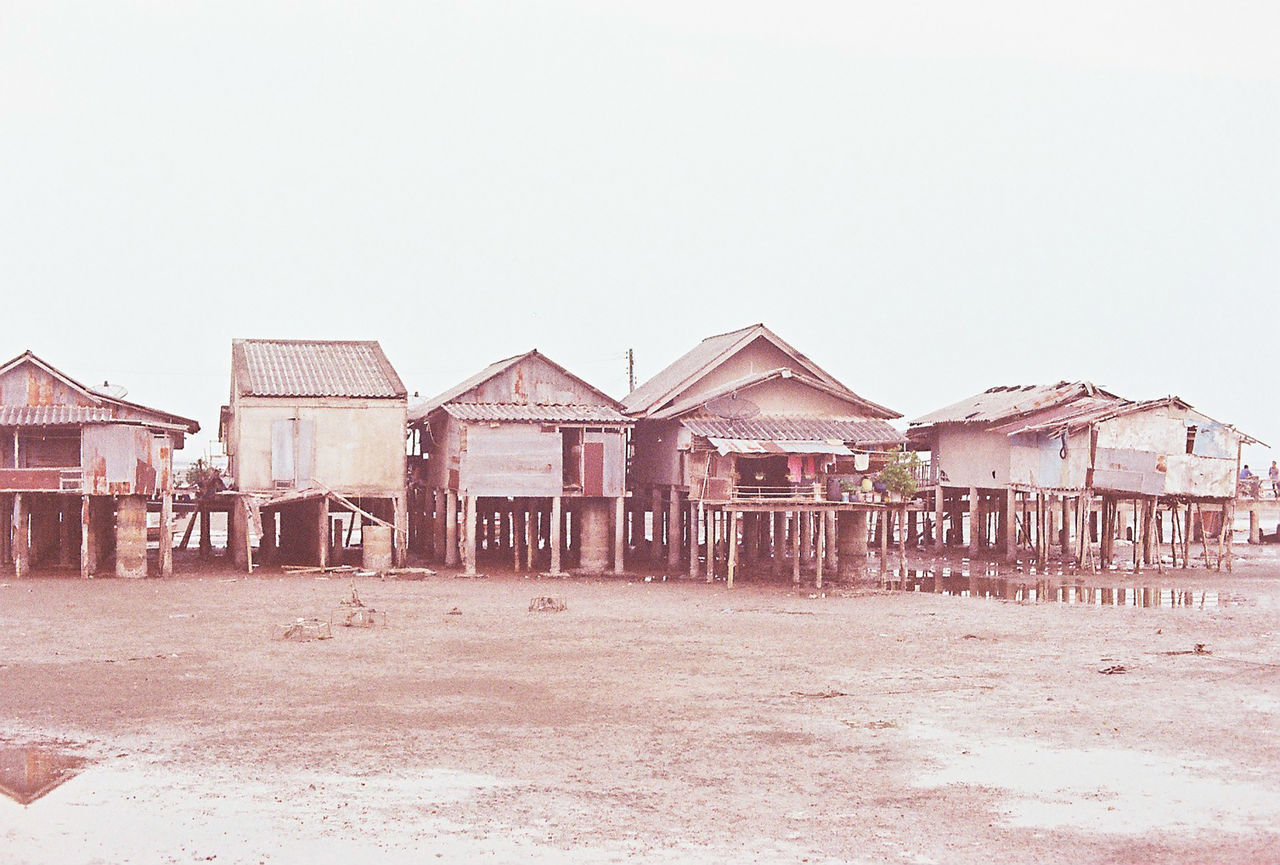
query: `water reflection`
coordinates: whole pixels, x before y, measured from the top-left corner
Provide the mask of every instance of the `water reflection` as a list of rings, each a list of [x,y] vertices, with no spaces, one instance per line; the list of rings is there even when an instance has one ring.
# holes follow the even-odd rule
[[[1207,608],[1244,605],[1249,602],[1241,596],[1214,590],[1200,590],[1151,586],[1127,586],[1109,587],[1089,585],[1077,580],[1062,579],[1063,574],[1045,574],[1037,580],[1034,575],[999,576],[992,568],[980,575],[966,571],[954,572],[949,568],[943,568],[940,572],[916,570],[886,574],[881,579],[882,587],[892,591],[919,592],[966,597],[992,598],[1023,603],[1057,603],[1081,605],[1152,608],[1157,607],[1178,607]]]
[[[55,745],[20,745],[0,740],[0,793],[23,805],[28,805],[44,796],[79,773],[88,761]]]

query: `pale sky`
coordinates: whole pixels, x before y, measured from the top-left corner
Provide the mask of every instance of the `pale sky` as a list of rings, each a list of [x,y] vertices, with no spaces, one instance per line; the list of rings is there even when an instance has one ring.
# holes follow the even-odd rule
[[[626,390],[624,351],[634,347],[642,381],[706,336],[761,320],[863,396],[914,417],[994,385],[1088,379],[1133,399],[1175,394],[1277,447],[1245,455],[1263,470],[1280,452],[1280,50],[1280,3],[1203,2],[962,3],[539,2],[535,3],[69,3],[0,1],[0,361],[28,348],[79,380],[124,383],[131,399],[199,419],[205,431],[188,443],[188,459],[209,447],[228,388],[232,337],[379,339],[410,390],[431,396],[492,361],[535,347],[616,397]]]

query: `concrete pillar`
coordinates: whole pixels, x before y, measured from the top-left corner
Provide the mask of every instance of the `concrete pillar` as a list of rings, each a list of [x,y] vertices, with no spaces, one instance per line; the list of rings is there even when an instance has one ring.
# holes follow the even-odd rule
[[[144,497],[138,495],[118,496],[116,503],[115,535],[116,541],[116,576],[122,578],[145,578],[147,574],[147,550],[146,505]]]
[[[801,549],[801,512],[792,512],[791,519],[792,580],[794,585],[800,585],[802,552]]]
[[[582,498],[578,512],[580,517],[576,534],[579,548],[579,570],[591,573],[603,573],[609,569],[609,538],[610,508],[607,499],[591,498]]]
[[[161,501],[158,560],[161,577],[173,577],[173,538],[171,529],[173,516],[173,501],[171,492],[166,491],[162,494]]]
[[[1248,542],[1251,544],[1262,544],[1261,538],[1262,534],[1260,524],[1259,509],[1257,503],[1249,504],[1248,512],[1249,514],[1249,533]]]
[[[228,533],[227,540],[229,556],[235,568],[246,571],[249,567],[248,540],[248,512],[243,502],[237,498],[232,500],[228,514]],[[326,550],[328,545],[327,513],[326,521],[321,528],[321,544]],[[321,558],[321,565],[324,566],[325,560]]]
[[[681,524],[682,510],[680,491],[676,487],[671,487],[668,492],[668,512],[667,521],[668,529],[667,564],[669,572],[676,573],[680,565],[682,554],[682,528]]]
[[[14,535],[13,548],[14,570],[16,578],[22,578],[28,574],[30,565],[29,530],[30,523],[27,503],[24,499],[24,493],[14,493],[13,518]]]
[[[624,496],[617,496],[614,501],[614,514],[613,527],[614,533],[613,556],[613,573],[620,575],[625,571],[625,524],[626,520],[625,505],[626,500]],[[696,543],[694,547],[696,551]]]
[[[561,557],[563,516],[562,511],[562,498],[557,496],[552,498],[550,522],[550,574],[559,575],[563,573]]]
[[[433,499],[433,523],[434,539],[433,560],[442,563],[447,560],[449,543],[448,536],[448,524],[452,513],[447,509],[446,502],[447,497],[444,489],[435,489]]]
[[[818,533],[816,557],[816,565],[815,588],[821,589],[823,582],[823,571],[827,553],[827,525],[826,514],[815,512],[818,522]]]
[[[445,534],[444,553],[444,562],[446,566],[453,567],[458,564],[459,551],[458,538],[458,509],[457,494],[456,490],[448,489],[445,494],[445,504],[443,520]]]
[[[329,520],[329,504],[327,496],[319,498],[315,506],[315,525],[316,557],[320,568],[324,568],[329,566],[329,549],[330,543]]]
[[[728,543],[726,581],[726,586],[731,589],[734,583],[738,552],[738,530],[740,518],[740,513],[736,510],[731,512],[728,527]]]
[[[464,496],[463,511],[464,509],[463,532],[463,542],[464,546],[463,559],[464,574],[471,575],[476,575],[478,534],[480,529],[478,517],[478,502],[475,496],[469,494]]]
[[[801,552],[803,563],[807,566],[813,564],[814,554],[814,511],[803,511],[798,513],[799,519],[798,526],[801,533]]]

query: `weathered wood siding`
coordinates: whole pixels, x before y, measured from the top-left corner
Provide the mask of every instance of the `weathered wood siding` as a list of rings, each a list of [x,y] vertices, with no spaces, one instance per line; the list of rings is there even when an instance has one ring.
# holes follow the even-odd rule
[[[484,382],[471,391],[456,398],[453,402],[478,403],[502,403],[556,405],[578,404],[583,405],[601,405],[601,397],[588,386],[567,375],[538,355],[525,358],[500,374]]]
[[[26,406],[94,406],[92,400],[64,383],[33,363],[24,361],[0,376],[0,404]]]
[[[563,485],[563,464],[561,435],[554,431],[544,432],[540,426],[524,424],[466,424],[465,447],[461,452],[459,488],[461,492],[475,496],[518,496],[547,497],[560,496]]]
[[[693,382],[675,397],[675,402],[681,402],[693,396],[713,389],[723,384],[754,374],[780,368],[788,368],[809,373],[790,356],[761,336]]]
[[[633,432],[634,455],[632,469],[635,486],[683,484],[679,447],[683,430],[678,421],[660,421],[638,420]],[[688,433],[683,434],[687,446]]]
[[[233,400],[230,453],[232,474],[242,490],[272,490],[275,486],[273,475],[273,430],[279,430],[278,422],[295,419],[312,422],[314,432],[312,462],[314,479],[330,488],[351,493],[386,496],[402,495],[405,487],[405,453],[406,403],[398,400],[316,398],[284,399],[244,397]]]

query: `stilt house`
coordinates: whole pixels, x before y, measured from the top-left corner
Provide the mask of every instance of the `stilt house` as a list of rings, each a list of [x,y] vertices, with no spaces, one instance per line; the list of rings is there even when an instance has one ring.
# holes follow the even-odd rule
[[[546,568],[553,574],[572,564],[585,571],[623,570],[624,551],[619,532],[626,493],[627,435],[632,422],[620,411],[619,403],[535,350],[497,362],[411,411],[410,421],[419,458],[414,468],[415,547],[451,566],[461,561],[467,573],[474,573],[480,561],[519,569]]]
[[[168,533],[172,514],[172,453],[200,428],[197,421],[129,402],[107,390],[96,390],[77,382],[28,351],[0,366],[0,562],[22,576],[34,569],[73,569],[78,564],[82,577],[111,573],[123,577],[148,576],[147,533],[148,503],[154,503],[160,512],[161,531],[156,566],[161,576],[172,574],[172,543]]]
[[[362,534],[362,543],[387,535],[376,528],[390,529],[397,562],[403,563],[407,546],[406,449],[407,391],[377,341],[356,341],[238,339],[233,341],[230,404],[223,407],[220,437],[228,457],[228,471],[237,504],[230,509],[228,547],[237,564],[248,567],[254,536],[259,536],[258,554],[262,561],[325,565],[349,543],[356,525],[375,528]]]
[[[904,438],[888,421],[901,415],[856,394],[761,323],[706,339],[622,400],[624,410],[636,419],[633,447],[631,538],[636,547],[647,541],[653,558],[676,570],[687,558],[690,575],[697,575],[705,558],[709,580],[723,561],[731,580],[740,540],[747,567],[768,560],[776,573],[790,557],[794,579],[811,566],[820,584],[823,569],[836,567],[836,520],[841,519],[839,551],[850,563],[866,557],[868,512],[878,508],[858,497],[844,501],[848,484],[877,473]]]
[[[1085,382],[1060,382],[1052,385],[995,387],[912,421],[908,432],[913,447],[930,452],[925,489],[933,494],[936,545],[967,543],[971,556],[991,547],[1010,557],[1027,547],[1042,561],[1056,545],[1065,559],[1088,560],[1090,538],[1098,531],[1089,515],[1100,507],[1102,558],[1110,562],[1114,540],[1126,518],[1121,503],[1132,505],[1133,533],[1144,562],[1154,561],[1155,526],[1162,504],[1175,520],[1165,538],[1172,541],[1179,533],[1177,518],[1181,507],[1186,506],[1185,522],[1190,530],[1192,504],[1213,522],[1218,534],[1224,510],[1234,499],[1242,443],[1256,441],[1233,427],[1205,416],[1176,395],[1148,401],[1130,401]],[[1185,558],[1191,531],[1183,530],[1182,554]]]

